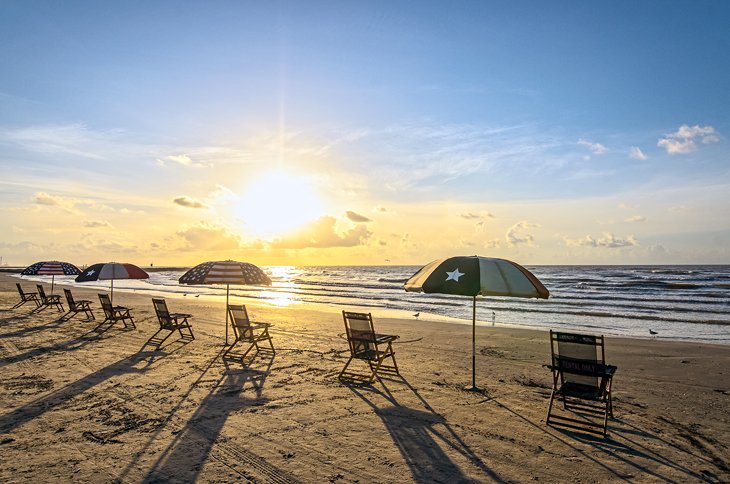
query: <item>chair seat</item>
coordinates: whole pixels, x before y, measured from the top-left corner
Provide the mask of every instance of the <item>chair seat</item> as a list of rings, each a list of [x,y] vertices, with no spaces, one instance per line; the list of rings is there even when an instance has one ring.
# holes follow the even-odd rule
[[[602,396],[600,387],[573,382],[565,382],[557,392],[566,396],[592,400],[601,400]]]

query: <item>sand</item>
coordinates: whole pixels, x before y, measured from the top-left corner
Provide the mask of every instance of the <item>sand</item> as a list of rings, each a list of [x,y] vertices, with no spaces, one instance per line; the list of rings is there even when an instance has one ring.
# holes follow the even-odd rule
[[[377,331],[401,335],[395,349],[403,377],[360,388],[343,385],[336,379],[348,356],[340,308],[247,306],[253,319],[273,323],[272,333],[277,353],[273,358],[260,356],[248,365],[222,361],[224,303],[189,297],[167,298],[171,311],[191,313],[196,340],[187,344],[172,336],[160,350],[144,343],[158,328],[149,294],[115,292],[115,302],[132,308],[138,329],[125,331],[120,324],[100,335],[82,315],[62,323],[53,308],[34,314],[30,304],[7,310],[19,299],[14,285],[19,279],[0,273],[0,482],[228,482],[236,479],[257,482],[609,482],[730,482],[730,346],[607,337],[607,359],[619,367],[614,382],[614,414],[607,438],[576,429],[547,426],[544,421],[550,392],[548,333],[488,326],[477,330],[477,380],[482,392],[465,392],[471,378],[471,328],[467,325],[390,318],[373,310]],[[99,309],[95,290],[73,287],[76,299],[92,299]],[[34,282],[21,281],[30,290]]]

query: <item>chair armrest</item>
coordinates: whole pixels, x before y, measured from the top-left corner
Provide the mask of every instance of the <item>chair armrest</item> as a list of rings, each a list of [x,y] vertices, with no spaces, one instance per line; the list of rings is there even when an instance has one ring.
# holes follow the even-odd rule
[[[375,342],[378,343],[386,343],[391,342],[397,340],[401,336],[397,335],[396,335],[375,334]]]
[[[169,315],[173,318],[190,318],[194,316],[192,314],[180,313],[172,313]]]
[[[273,326],[271,323],[261,322],[251,322],[251,324],[250,326],[255,329],[263,328],[267,328]]]

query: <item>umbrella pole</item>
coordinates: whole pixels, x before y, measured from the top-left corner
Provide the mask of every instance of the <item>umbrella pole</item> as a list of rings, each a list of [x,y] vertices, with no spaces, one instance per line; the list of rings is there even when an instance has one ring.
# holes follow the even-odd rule
[[[225,324],[226,330],[226,343],[225,341],[226,347],[228,344],[228,325],[229,309],[228,304],[229,306],[229,284],[227,284],[226,303],[226,320]]]
[[[55,275],[52,275],[52,281],[51,296],[53,296],[54,292],[54,287]]]
[[[473,298],[473,315],[472,338],[472,386],[471,390],[475,391],[478,390],[476,383],[476,369],[475,371],[476,362],[475,347],[476,349],[475,340],[476,314],[476,295]]]
[[[114,279],[111,279],[110,288],[110,302],[112,305],[113,307],[113,283]]]

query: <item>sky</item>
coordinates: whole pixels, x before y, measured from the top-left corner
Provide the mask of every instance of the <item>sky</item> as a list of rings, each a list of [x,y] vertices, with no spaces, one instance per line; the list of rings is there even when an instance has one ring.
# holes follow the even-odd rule
[[[262,265],[320,265],[421,264],[456,254],[507,258],[523,264],[729,264],[730,255],[730,3],[717,1],[461,1],[457,2],[399,1],[127,1],[123,2],[0,0],[0,256],[3,264],[23,266],[41,260],[65,260],[81,266],[111,260],[147,265],[190,265],[209,260],[235,259]]]

